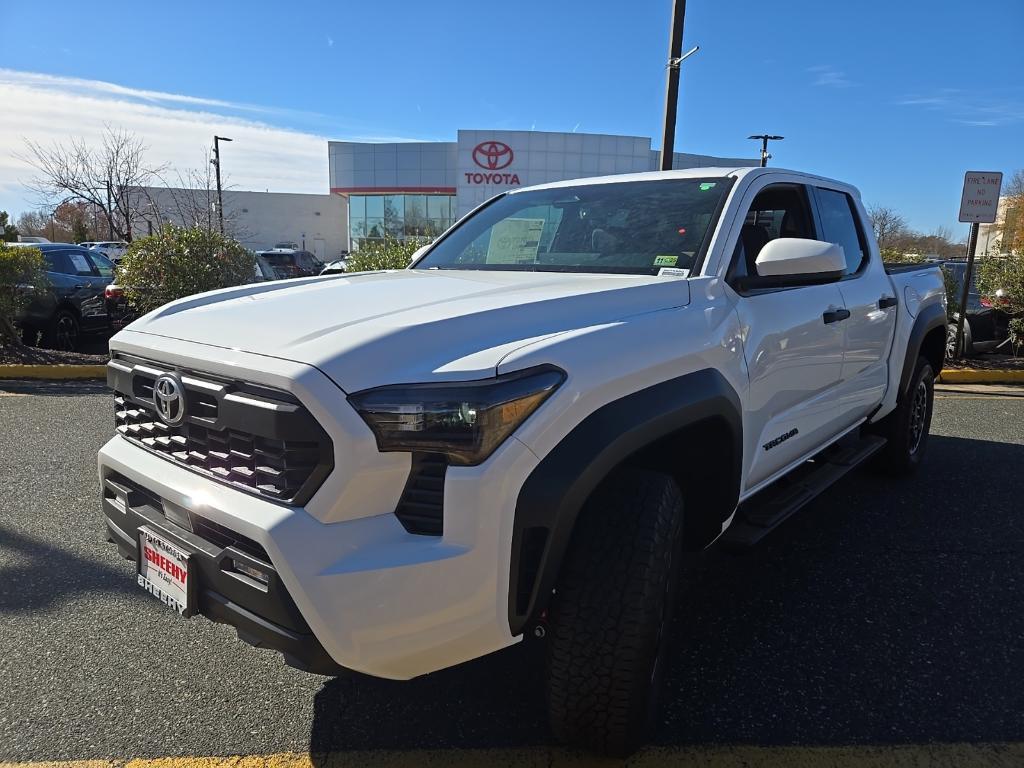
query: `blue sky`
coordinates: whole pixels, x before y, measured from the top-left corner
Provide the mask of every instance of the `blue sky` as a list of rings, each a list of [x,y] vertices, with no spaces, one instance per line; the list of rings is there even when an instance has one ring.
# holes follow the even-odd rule
[[[326,138],[454,140],[458,128],[499,128],[618,133],[660,138],[670,0],[607,2],[601,0],[376,2],[119,3],[4,1],[0,15],[0,207],[17,213],[32,204],[20,185],[29,174],[17,157],[23,136],[49,142],[77,134],[90,138],[104,122],[123,124],[144,136],[156,159],[176,167],[203,165],[206,138],[215,130],[235,132],[225,163],[235,187],[327,192]],[[976,3],[910,0],[848,2],[689,0],[684,47],[702,46],[684,65],[676,151],[755,156],[751,133],[770,132],[787,136],[774,150],[776,164],[842,178],[859,186],[866,201],[895,207],[922,231],[947,225],[959,239],[967,230],[955,220],[964,170],[1013,170],[1024,166],[1024,1]],[[972,20],[968,8],[984,9]]]

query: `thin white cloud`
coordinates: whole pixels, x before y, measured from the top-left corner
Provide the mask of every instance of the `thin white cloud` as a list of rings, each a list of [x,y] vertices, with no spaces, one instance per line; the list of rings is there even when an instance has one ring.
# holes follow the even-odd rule
[[[845,88],[857,85],[847,77],[845,73],[837,69],[831,65],[817,65],[819,66],[809,67],[807,71],[815,75],[812,85],[822,87]]]
[[[912,94],[897,100],[895,105],[921,108],[944,117],[947,122],[976,127],[999,127],[1024,122],[1024,103],[1017,92],[992,93],[983,91],[967,93],[954,89],[943,89],[935,93]]]
[[[23,185],[35,172],[23,159],[26,139],[46,145],[65,142],[74,137],[97,143],[106,125],[123,128],[141,137],[149,148],[148,159],[154,165],[169,165],[173,172],[204,165],[214,134],[231,137],[234,143],[222,146],[222,161],[227,184],[233,188],[290,192],[325,193],[329,190],[327,136],[275,126],[262,119],[252,119],[258,111],[272,114],[274,110],[213,99],[127,88],[112,83],[4,70],[0,70],[0,161],[0,208],[16,213],[29,209],[33,202]],[[358,141],[403,141],[404,137],[350,135],[342,138]],[[250,111],[250,117],[223,113],[243,109]]]
[[[328,47],[333,47],[334,45],[334,40],[332,37],[328,36],[327,35],[326,39]]]

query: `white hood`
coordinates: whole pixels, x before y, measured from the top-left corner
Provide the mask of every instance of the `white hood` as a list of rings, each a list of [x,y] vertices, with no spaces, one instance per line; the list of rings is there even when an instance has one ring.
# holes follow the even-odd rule
[[[171,303],[131,323],[129,330],[291,360],[318,367],[347,392],[393,383],[479,378],[493,375],[500,359],[531,341],[567,331],[612,322],[636,314],[685,305],[690,301],[687,280],[661,277],[495,271],[404,270],[256,284],[198,295]]]

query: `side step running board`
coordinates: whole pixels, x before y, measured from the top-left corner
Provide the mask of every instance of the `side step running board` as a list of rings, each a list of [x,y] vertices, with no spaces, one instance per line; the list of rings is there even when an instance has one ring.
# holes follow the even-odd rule
[[[877,436],[868,435],[858,438],[851,437],[840,441],[775,483],[746,501],[738,509],[736,519],[722,537],[722,543],[731,548],[747,548],[757,543],[769,533],[857,466],[869,458],[885,445],[885,439]]]

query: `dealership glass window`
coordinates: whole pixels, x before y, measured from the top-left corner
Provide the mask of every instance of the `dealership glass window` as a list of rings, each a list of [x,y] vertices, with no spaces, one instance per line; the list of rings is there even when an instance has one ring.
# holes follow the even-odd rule
[[[365,197],[357,195],[353,195],[349,197],[349,214],[351,219],[360,220],[365,219],[366,213],[366,206]]]
[[[383,239],[385,231],[383,218],[374,218],[368,217],[366,221],[367,232],[365,237],[372,238]]]
[[[431,196],[427,198],[427,214],[428,218],[441,220],[449,218],[449,201],[447,196]]]
[[[349,197],[349,230],[352,247],[357,248],[361,242],[389,237],[398,239],[413,238],[434,238],[450,227],[456,216],[457,207],[453,195],[395,195],[353,195]]]
[[[383,218],[385,207],[385,196],[368,196],[365,198],[366,204],[366,214],[367,218]]]

